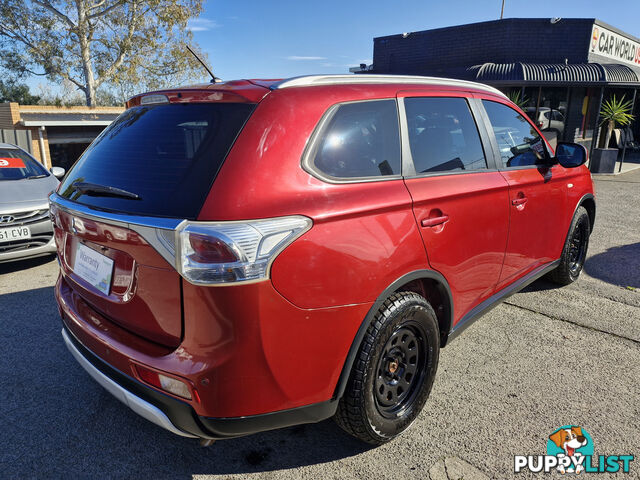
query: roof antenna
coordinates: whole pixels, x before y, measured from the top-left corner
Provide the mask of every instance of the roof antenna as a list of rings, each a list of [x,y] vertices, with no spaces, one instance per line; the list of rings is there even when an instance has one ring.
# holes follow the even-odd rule
[[[213,73],[209,68],[198,56],[187,44],[186,47],[189,51],[199,62],[202,65],[212,78],[211,79],[211,83],[216,83],[216,78]]]

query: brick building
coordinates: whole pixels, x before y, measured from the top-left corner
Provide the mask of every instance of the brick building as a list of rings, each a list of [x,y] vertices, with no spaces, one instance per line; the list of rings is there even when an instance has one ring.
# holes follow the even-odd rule
[[[16,144],[27,151],[48,168],[59,166],[68,169],[82,153],[95,137],[120,114],[124,111],[124,107],[98,107],[92,108],[79,106],[73,107],[64,107],[33,105],[20,105],[16,103],[0,103],[0,142],[4,142]]]
[[[635,102],[640,85],[640,39],[596,19],[506,19],[374,38],[373,64],[355,73],[382,73],[423,75],[458,78],[490,84],[508,93],[519,92],[527,114],[543,128],[555,130],[561,140],[583,143],[589,150],[598,143],[599,110],[603,101],[614,95],[634,101],[634,112],[638,119],[640,99]],[[631,129],[636,139],[640,139],[639,121]],[[620,141],[620,131],[613,141]]]

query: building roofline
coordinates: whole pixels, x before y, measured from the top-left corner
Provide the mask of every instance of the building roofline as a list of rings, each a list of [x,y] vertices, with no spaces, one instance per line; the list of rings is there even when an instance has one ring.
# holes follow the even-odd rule
[[[635,42],[636,43],[640,44],[640,38],[636,37],[613,26],[599,19],[594,19],[594,23],[598,25],[614,32]]]
[[[514,18],[508,18],[469,23],[436,28],[409,32],[409,36],[417,34],[421,34],[427,32],[441,32],[447,30],[453,30],[464,27],[502,23],[507,23],[510,21],[538,21],[543,20],[550,21],[551,17],[524,18],[516,17]],[[603,22],[601,22],[595,18],[572,18],[563,18],[560,20],[583,21],[590,21],[596,23],[601,23],[603,27],[610,28]],[[402,36],[405,34],[393,34],[376,37],[374,37],[374,41],[380,39]],[[624,35],[629,35],[625,33],[621,33]]]
[[[31,113],[44,114],[79,114],[77,113],[86,114],[98,114],[121,113],[125,110],[125,106],[119,107],[115,106],[103,107],[97,107],[75,106],[70,107],[45,105],[21,105],[20,103],[19,108],[20,113],[26,113],[33,114]]]
[[[72,120],[74,121],[66,120],[22,120],[18,123],[26,127],[69,126],[108,126],[113,122],[113,118],[108,120]]]

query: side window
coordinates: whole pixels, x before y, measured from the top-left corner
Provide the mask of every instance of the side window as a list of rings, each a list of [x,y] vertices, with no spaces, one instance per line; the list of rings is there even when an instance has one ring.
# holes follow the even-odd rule
[[[532,166],[538,164],[543,164],[546,156],[546,151],[543,140],[537,133],[531,123],[516,111],[503,104],[491,101],[483,100],[483,104],[492,125],[499,149],[502,162],[504,167]]]
[[[401,174],[401,154],[396,100],[378,100],[341,104],[334,107],[319,134],[310,157],[317,170],[331,177],[344,178],[375,177]]]
[[[414,98],[405,98],[404,103],[406,112],[411,152],[415,168],[417,173],[423,173],[487,169],[487,164],[478,131],[467,102],[464,98],[416,97]]]

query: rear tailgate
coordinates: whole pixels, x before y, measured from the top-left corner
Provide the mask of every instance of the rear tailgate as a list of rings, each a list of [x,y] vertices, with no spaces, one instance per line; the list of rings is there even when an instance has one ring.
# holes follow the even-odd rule
[[[182,337],[181,278],[174,268],[140,235],[131,229],[95,220],[57,208],[53,208],[55,233],[62,274],[67,283],[94,309],[108,319],[128,330],[154,342],[177,348]],[[96,272],[100,269],[99,277],[92,277],[91,271],[95,265]]]
[[[129,108],[104,131],[85,152],[67,175],[56,193],[51,198],[57,247],[64,279],[84,302],[111,321],[149,340],[171,347],[179,346],[182,335],[181,277],[174,267],[173,230],[184,219],[196,219],[220,167],[255,105],[246,101],[235,103],[240,97],[208,92],[206,98],[220,98],[222,102],[171,103],[166,95],[153,95],[166,101],[157,104],[139,105]]]

